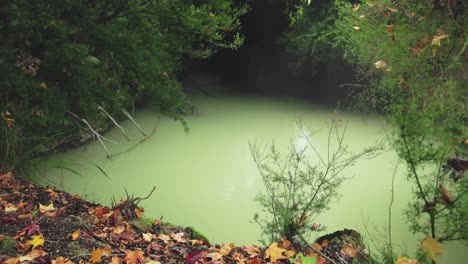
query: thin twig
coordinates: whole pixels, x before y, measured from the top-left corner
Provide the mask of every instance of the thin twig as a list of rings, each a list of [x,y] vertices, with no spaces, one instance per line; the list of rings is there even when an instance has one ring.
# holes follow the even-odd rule
[[[109,117],[109,119],[113,122],[116,127],[118,127],[127,140],[128,141],[130,141],[130,139],[126,133],[125,132],[123,127],[119,125],[115,119],[102,107],[98,105],[98,109],[100,110]]]
[[[130,114],[131,113],[127,113],[129,112],[123,108],[122,107],[122,112],[131,120],[144,136],[146,137],[146,135],[143,130],[138,124],[135,120]]]

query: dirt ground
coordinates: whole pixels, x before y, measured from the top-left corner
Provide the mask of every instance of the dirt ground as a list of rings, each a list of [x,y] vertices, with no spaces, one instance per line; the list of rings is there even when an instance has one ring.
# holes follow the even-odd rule
[[[298,246],[285,239],[272,243],[268,247],[252,246],[237,246],[233,244],[212,245],[193,229],[166,224],[159,220],[149,220],[143,216],[144,209],[138,206],[139,198],[131,196],[114,203],[109,207],[85,201],[80,197],[49,187],[42,187],[24,179],[15,176],[10,173],[0,175],[0,263],[51,263],[55,264],[90,263],[135,263],[192,264],[211,263],[215,264],[228,263],[250,264],[271,263],[366,263],[368,259],[357,241],[360,235],[351,230],[339,231],[322,238],[310,245]]]

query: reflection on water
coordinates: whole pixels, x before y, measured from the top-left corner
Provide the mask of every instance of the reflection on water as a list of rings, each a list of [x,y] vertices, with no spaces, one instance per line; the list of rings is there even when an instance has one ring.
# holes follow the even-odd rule
[[[163,216],[165,221],[188,226],[194,226],[214,242],[233,242],[237,244],[257,243],[260,233],[258,227],[250,221],[259,208],[253,201],[256,194],[263,189],[261,178],[251,157],[248,142],[257,142],[267,145],[274,141],[277,148],[284,150],[292,144],[302,149],[307,143],[297,126],[297,120],[302,119],[315,133],[310,138],[317,150],[326,150],[327,124],[331,118],[338,118],[348,122],[345,140],[352,150],[358,151],[382,138],[383,121],[377,117],[348,114],[337,114],[331,109],[322,108],[295,101],[253,98],[217,97],[217,98],[196,98],[197,113],[186,118],[191,130],[187,135],[179,123],[167,118],[161,117],[149,109],[137,112],[136,119],[146,132],[158,129],[153,137],[132,150],[109,160],[101,146],[95,142],[84,147],[51,157],[51,159],[72,162],[66,167],[78,171],[80,176],[65,170],[47,169],[46,174],[58,187],[108,205],[112,197],[125,197],[124,188],[137,196],[145,197],[155,185],[157,190],[150,198],[142,202],[148,216],[159,218]],[[391,179],[396,160],[395,153],[387,152],[373,159],[359,161],[355,167],[346,170],[346,175],[353,178],[345,183],[340,190],[342,196],[340,201],[332,205],[332,209],[316,220],[331,231],[346,228],[353,228],[364,234],[371,246],[373,242],[384,241],[386,236],[382,229],[387,226]],[[411,187],[404,179],[404,174],[402,169],[395,182],[395,198],[392,217],[392,235],[395,243],[406,246],[410,251],[414,250],[419,238],[410,234],[401,212],[407,204]],[[106,136],[120,144],[107,144],[111,153],[123,152],[141,140],[141,133],[129,122],[123,122],[124,126],[132,141],[128,143],[118,130],[111,130]],[[445,249],[453,254],[450,263],[462,263],[468,256],[467,249],[456,245]],[[105,178],[96,166],[103,169],[111,178]],[[366,230],[372,234],[367,236]]]

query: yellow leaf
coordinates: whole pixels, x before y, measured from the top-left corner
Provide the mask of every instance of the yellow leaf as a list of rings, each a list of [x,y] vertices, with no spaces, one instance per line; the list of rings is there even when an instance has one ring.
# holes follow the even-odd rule
[[[51,203],[47,206],[43,205],[39,203],[39,207],[38,211],[43,214],[47,212],[55,210],[55,209],[53,205],[53,203]]]
[[[406,257],[401,256],[400,255],[395,263],[396,264],[419,264],[417,260],[413,259],[410,259]]]
[[[73,241],[75,241],[80,237],[81,231],[79,228],[78,230],[77,230],[70,235]]]
[[[432,56],[435,57],[437,53],[437,51],[434,47],[432,50]]]
[[[361,30],[361,27],[357,26],[353,26],[353,29],[358,31]]]
[[[277,242],[273,242],[265,252],[265,259],[268,258],[269,258],[270,262],[274,263],[275,262],[280,259],[287,259],[287,257],[282,254],[287,251],[287,250],[283,248],[279,248]]]
[[[113,256],[111,260],[111,264],[120,264],[122,262],[122,258],[121,258],[117,256]]]
[[[441,45],[441,40],[447,38],[448,38],[449,35],[447,34],[443,34],[439,33],[435,35],[434,36],[431,43],[432,43],[432,45],[442,46]]]
[[[438,244],[437,240],[427,237],[421,241],[421,246],[423,250],[424,251],[429,254],[429,255],[433,261],[436,261],[437,255],[441,254],[443,252],[443,248]]]
[[[41,82],[41,83],[39,87],[43,89],[47,88],[47,86],[45,82]]]
[[[354,4],[352,8],[353,11],[358,11],[360,7],[360,5],[358,4]]]
[[[215,17],[215,16],[211,11],[209,14],[210,17]]]
[[[96,249],[91,252],[91,256],[89,260],[90,261],[93,263],[97,263],[101,262],[102,252],[102,250],[100,249]]]
[[[374,64],[376,69],[385,68],[387,67],[387,63],[385,61],[381,60],[380,60],[375,63]]]
[[[27,242],[29,244],[27,245],[31,245],[33,246],[32,249],[37,248],[35,247],[44,245],[45,240],[44,239],[42,234],[38,235],[36,235],[32,236],[33,239]]]
[[[15,205],[11,204],[7,205],[5,205],[5,209],[4,209],[6,213],[13,212],[17,211],[18,209]]]

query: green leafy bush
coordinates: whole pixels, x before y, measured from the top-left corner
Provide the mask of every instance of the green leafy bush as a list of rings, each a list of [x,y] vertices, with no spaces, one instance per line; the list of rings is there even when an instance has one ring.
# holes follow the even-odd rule
[[[173,116],[178,116],[186,111],[191,103],[176,78],[184,60],[190,58],[205,58],[220,48],[238,48],[242,43],[242,38],[237,32],[240,26],[239,17],[246,12],[245,6],[228,0],[184,1],[163,0],[159,1],[123,0],[114,1],[67,0],[63,1],[9,1],[0,3],[0,73],[0,111],[10,112],[15,130],[18,140],[23,146],[15,149],[37,148],[35,153],[53,149],[78,131],[70,112],[89,121],[97,130],[106,128],[110,120],[98,109],[98,105],[117,118],[123,117],[121,110],[149,100],[157,104],[164,113]],[[5,150],[5,130],[2,129],[0,157],[12,155]],[[15,157],[9,156],[6,162],[18,161]]]

